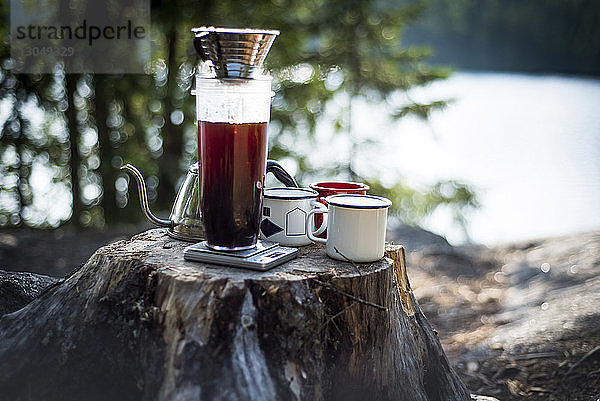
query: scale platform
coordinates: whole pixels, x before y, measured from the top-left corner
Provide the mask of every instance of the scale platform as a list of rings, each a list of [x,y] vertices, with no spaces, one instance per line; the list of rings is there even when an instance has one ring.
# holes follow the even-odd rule
[[[222,251],[210,249],[206,245],[206,240],[199,243],[189,246],[184,251],[184,259],[191,261],[210,263],[261,271],[266,271],[274,267],[293,259],[297,256],[298,252],[297,248],[284,247],[275,242],[263,241],[258,241],[256,247],[252,249],[232,252]]]

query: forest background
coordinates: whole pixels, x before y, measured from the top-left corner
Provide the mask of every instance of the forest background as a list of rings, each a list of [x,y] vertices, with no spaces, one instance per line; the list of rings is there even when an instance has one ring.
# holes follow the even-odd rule
[[[441,205],[452,207],[457,225],[467,225],[465,210],[479,206],[476,192],[466,184],[452,180],[439,182],[422,191],[409,187],[400,175],[395,183],[384,182],[353,164],[353,151],[369,144],[357,138],[351,123],[354,102],[359,99],[378,104],[396,119],[411,115],[426,119],[453,100],[443,98],[423,104],[410,98],[410,90],[448,77],[454,69],[474,69],[556,73],[600,76],[600,3],[589,0],[522,2],[515,0],[348,1],[336,0],[316,0],[299,2],[287,0],[218,2],[210,1],[155,1],[151,1],[151,57],[143,74],[67,74],[58,64],[53,74],[17,74],[13,70],[9,44],[9,3],[2,2],[0,13],[0,227],[28,227],[49,229],[67,225],[77,228],[103,228],[138,223],[143,220],[132,180],[118,168],[125,163],[133,163],[146,175],[151,206],[166,217],[188,166],[198,158],[192,89],[194,67],[199,61],[192,47],[191,27],[206,25],[280,29],[266,66],[274,79],[274,96],[269,131],[269,157],[280,161],[305,185],[313,180],[328,178],[360,180],[370,183],[373,193],[389,196],[395,201],[392,213],[402,223],[416,225]],[[337,135],[347,136],[352,144],[342,155],[343,162],[311,159],[310,146],[318,135],[317,124],[326,114]],[[402,132],[386,132],[379,140]]]

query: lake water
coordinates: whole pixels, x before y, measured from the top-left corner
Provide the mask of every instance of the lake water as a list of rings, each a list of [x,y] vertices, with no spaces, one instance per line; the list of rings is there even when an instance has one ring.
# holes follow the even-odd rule
[[[411,184],[420,188],[443,179],[458,179],[477,188],[482,207],[469,215],[469,235],[473,241],[487,244],[539,237],[561,235],[600,228],[600,80],[581,78],[516,74],[459,72],[448,79],[410,93],[415,100],[455,98],[446,110],[435,113],[427,123],[414,117],[395,122],[384,116],[386,106],[358,102],[353,105],[353,135],[359,138],[379,138],[378,144],[358,147],[355,157],[356,165],[361,173],[377,172],[390,182],[402,175]],[[448,210],[439,210],[424,223],[426,227],[445,236],[453,243],[463,243],[466,238],[452,220]]]

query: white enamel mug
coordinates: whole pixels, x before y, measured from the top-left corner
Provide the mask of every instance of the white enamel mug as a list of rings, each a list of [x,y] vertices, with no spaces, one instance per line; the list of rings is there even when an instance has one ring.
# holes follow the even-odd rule
[[[389,199],[383,197],[368,195],[353,195],[345,194],[328,196],[324,199],[328,205],[328,210],[314,209],[309,212],[307,218],[308,237],[313,241],[326,244],[326,252],[329,257],[343,261],[364,262],[373,262],[383,258],[387,220],[387,212],[392,203]],[[327,226],[327,239],[316,237],[312,215],[318,213],[328,213],[328,220],[320,227]]]
[[[310,211],[315,207],[325,209],[325,206],[321,203],[316,201],[318,193],[312,189],[306,188],[284,187],[268,188],[264,190],[263,210],[260,228],[260,238],[265,240],[277,242],[282,245],[289,246],[302,246],[312,244],[307,235],[306,218]],[[324,225],[317,230],[317,235],[324,231],[326,226]]]

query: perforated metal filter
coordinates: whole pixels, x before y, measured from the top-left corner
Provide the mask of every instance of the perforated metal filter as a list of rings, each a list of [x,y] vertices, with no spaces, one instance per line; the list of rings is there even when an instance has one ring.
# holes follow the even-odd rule
[[[218,78],[252,78],[261,71],[265,59],[276,37],[280,32],[276,30],[246,29],[200,27],[191,29],[195,35],[194,40],[194,46],[203,61],[210,63],[215,73]]]

